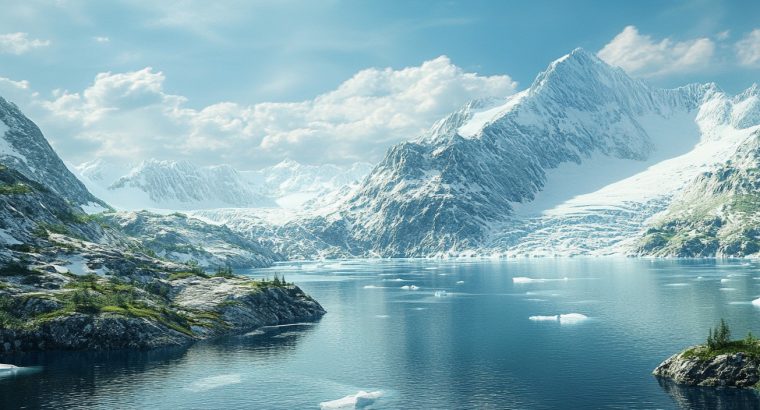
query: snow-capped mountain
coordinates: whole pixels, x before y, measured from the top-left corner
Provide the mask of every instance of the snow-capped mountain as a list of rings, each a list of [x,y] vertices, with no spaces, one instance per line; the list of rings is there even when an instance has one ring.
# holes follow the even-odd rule
[[[224,208],[297,208],[315,197],[337,189],[346,184],[354,182],[367,174],[370,164],[358,163],[345,167],[329,164],[316,166],[300,164],[294,161],[286,160],[274,166],[255,171],[239,171],[227,165],[211,166],[197,166],[187,161],[146,160],[134,167],[123,166],[98,159],[78,165],[75,169],[79,176],[94,193],[119,209],[137,210],[149,208],[160,209],[185,210]]]
[[[344,186],[359,181],[368,174],[372,167],[369,163],[358,162],[347,166],[340,166],[332,164],[314,165],[305,165],[292,160],[285,160],[275,165],[258,171],[245,171],[241,172],[255,189],[260,191],[264,195],[276,199],[278,204],[282,207],[291,209],[300,207],[308,201],[320,195],[337,190]]]
[[[90,211],[105,209],[104,204],[90,193],[87,189],[67,168],[51,147],[38,127],[21,112],[15,104],[11,103],[0,97],[0,161],[4,165],[14,169],[27,178],[42,184],[55,192],[75,206],[80,206]]]
[[[83,164],[77,167],[85,182],[98,187],[92,189],[108,202],[119,208],[130,209],[160,208],[181,210],[226,207],[270,207],[275,205],[272,200],[249,189],[248,184],[234,168],[225,165],[205,167],[199,167],[187,161],[169,161],[147,160],[114,181],[105,178],[109,172],[113,175],[114,171],[102,166],[96,167],[90,163]],[[98,178],[108,185],[97,184]]]
[[[565,255],[623,253],[647,225],[649,218],[666,208],[674,195],[696,176],[729,159],[758,126],[757,87],[733,98],[713,84],[691,85],[674,89],[658,89],[631,77],[580,48],[550,64],[526,90],[505,99],[474,101],[435,124],[428,132],[414,140],[395,145],[356,190],[332,211],[310,216],[296,216],[267,232],[284,236],[282,243],[300,242],[299,251],[319,255],[329,248],[355,255],[408,256],[473,253]],[[264,233],[265,226],[252,220],[230,221],[231,226]],[[212,219],[230,219],[222,213],[204,215]]]

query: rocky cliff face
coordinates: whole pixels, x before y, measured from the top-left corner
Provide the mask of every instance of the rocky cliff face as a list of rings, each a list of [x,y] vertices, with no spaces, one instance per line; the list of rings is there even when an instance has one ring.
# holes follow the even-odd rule
[[[105,209],[105,204],[90,193],[85,187],[66,167],[49,144],[38,127],[19,110],[17,106],[0,97],[0,161],[4,166],[14,169],[33,181],[40,183],[72,204],[78,206],[87,206],[94,209]]]
[[[672,356],[659,365],[654,371],[654,375],[672,380],[677,384],[697,386],[732,387],[754,387],[760,379],[760,362],[755,358],[742,353],[721,354],[705,359],[695,355],[691,355],[688,350]]]

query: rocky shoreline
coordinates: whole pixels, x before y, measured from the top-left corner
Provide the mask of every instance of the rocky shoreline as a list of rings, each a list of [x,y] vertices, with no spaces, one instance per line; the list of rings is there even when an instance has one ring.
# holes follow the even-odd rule
[[[704,354],[708,352],[706,346],[701,345],[691,347],[670,357],[661,363],[652,373],[657,377],[669,379],[680,385],[714,387],[757,388],[757,384],[760,380],[760,358],[743,352],[730,352],[714,354]]]
[[[123,282],[111,288],[106,279],[98,278],[88,291],[94,299],[108,297],[115,290],[137,294],[133,299],[119,304],[88,305],[82,303],[72,308],[70,294],[81,290],[71,287],[56,291],[12,293],[0,290],[0,298],[5,312],[13,315],[18,321],[0,328],[0,354],[50,350],[102,350],[135,348],[142,349],[183,345],[199,340],[251,330],[257,327],[317,320],[326,312],[321,305],[295,285],[268,281],[254,281],[241,277],[206,277],[190,275],[184,278],[172,280],[164,279],[148,288],[157,290],[157,295]]]

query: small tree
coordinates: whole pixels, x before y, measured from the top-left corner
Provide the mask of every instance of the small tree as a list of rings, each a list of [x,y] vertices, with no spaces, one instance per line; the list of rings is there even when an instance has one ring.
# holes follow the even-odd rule
[[[751,346],[756,344],[758,339],[754,337],[754,336],[751,331],[748,331],[748,333],[744,340],[745,345]]]
[[[729,345],[730,341],[730,329],[724,319],[721,319],[719,326],[714,329],[710,328],[707,340],[707,345],[710,350],[715,350],[723,348]]]

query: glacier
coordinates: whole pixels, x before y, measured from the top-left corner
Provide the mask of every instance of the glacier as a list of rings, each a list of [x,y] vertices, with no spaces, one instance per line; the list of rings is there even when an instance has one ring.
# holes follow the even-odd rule
[[[730,96],[714,84],[693,84],[673,89],[658,89],[627,75],[622,69],[611,66],[581,48],[549,64],[528,88],[510,97],[475,100],[437,122],[424,134],[390,148],[385,157],[362,181],[309,202],[309,206],[286,213],[223,209],[199,211],[196,215],[265,241],[276,250],[292,258],[337,257],[526,256],[619,255],[628,253],[654,217],[666,210],[677,194],[695,177],[730,159],[757,129],[760,118],[756,86],[736,96]]]

